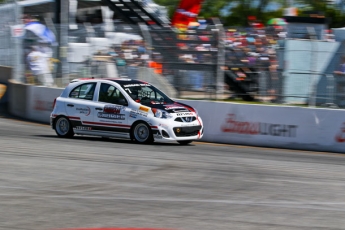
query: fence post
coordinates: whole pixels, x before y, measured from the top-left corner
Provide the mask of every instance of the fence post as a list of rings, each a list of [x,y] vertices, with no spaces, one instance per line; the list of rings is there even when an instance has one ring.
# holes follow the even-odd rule
[[[317,76],[319,75],[315,69],[317,68],[317,55],[313,55],[314,51],[316,53],[318,52],[317,41],[317,36],[314,27],[307,27],[307,29],[308,33],[311,38],[311,53],[312,51],[311,59],[312,57],[311,64],[311,69],[310,71],[311,75],[311,79],[312,83],[310,85],[311,89],[310,90],[311,92],[309,100],[309,107],[315,107],[316,105],[316,101],[317,81]]]
[[[69,4],[68,0],[61,0],[61,4],[60,21],[60,50],[61,68],[61,72],[62,82],[64,86],[68,84],[70,80],[69,77],[69,70],[67,58],[68,46],[68,26],[69,28],[68,21],[68,8]]]
[[[15,50],[13,68],[14,66],[13,73],[13,77],[14,79],[19,81],[24,80],[24,83],[26,80],[23,71],[23,67],[22,62],[23,52],[22,39],[18,38],[19,37],[14,37],[14,44]],[[16,25],[21,24],[20,20],[21,16],[21,8],[18,4],[17,0],[14,1],[15,21]]]
[[[223,68],[225,65],[225,46],[224,42],[225,38],[224,28],[222,24],[221,24],[219,20],[217,20],[216,26],[218,34],[218,55],[217,68],[216,91],[216,100],[222,99],[220,97],[221,94],[223,94],[224,88],[223,90],[224,82],[224,72]]]
[[[327,81],[327,90],[328,96],[327,94],[328,102],[329,103],[334,104],[335,100],[334,96],[335,88],[335,79],[333,74],[328,74],[326,75]]]
[[[152,53],[152,40],[151,36],[149,32],[149,29],[147,25],[142,23],[139,23],[139,27],[141,31],[144,38],[144,40],[146,43],[147,49],[146,49],[148,56],[147,62],[149,62],[151,61]]]

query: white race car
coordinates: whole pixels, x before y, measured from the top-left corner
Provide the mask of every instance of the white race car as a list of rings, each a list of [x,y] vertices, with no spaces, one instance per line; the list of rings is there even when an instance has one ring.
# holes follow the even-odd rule
[[[137,80],[126,79],[95,79],[73,80],[65,89],[59,97],[55,99],[53,112],[51,114],[51,125],[59,137],[73,137],[74,134],[99,136],[109,138],[109,137],[126,138],[133,140],[139,143],[151,143],[154,141],[176,141],[182,144],[188,144],[195,140],[201,139],[204,131],[202,120],[194,108],[185,104],[177,102],[171,99],[158,89],[149,83]]]

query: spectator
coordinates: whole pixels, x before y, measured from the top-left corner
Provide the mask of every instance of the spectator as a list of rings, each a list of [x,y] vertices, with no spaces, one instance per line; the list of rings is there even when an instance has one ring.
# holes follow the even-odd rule
[[[52,87],[54,82],[50,71],[48,62],[47,57],[47,55],[41,52],[39,47],[37,46],[33,46],[30,48],[32,48],[30,52],[27,57],[27,59],[28,65],[31,71],[35,78],[34,81],[39,85],[44,85],[50,87],[51,85]]]
[[[341,61],[341,63],[338,69],[339,70],[334,71],[334,74],[343,75],[345,75],[345,56],[342,56]]]

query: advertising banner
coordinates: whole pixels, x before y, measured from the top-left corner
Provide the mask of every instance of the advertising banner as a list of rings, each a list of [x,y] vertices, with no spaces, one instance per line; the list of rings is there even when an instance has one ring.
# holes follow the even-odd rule
[[[11,33],[12,37],[20,37],[24,36],[25,32],[24,27],[24,25],[20,24],[12,26],[11,27]]]
[[[294,107],[251,105],[203,101],[181,100],[182,103],[188,104],[196,108],[204,123],[205,130],[202,141],[224,143],[284,148],[301,149],[320,151],[328,151],[345,152],[345,110],[306,108]]]
[[[180,4],[174,15],[172,19],[172,25],[180,29],[186,29],[190,22],[195,22],[201,8],[201,4],[202,0],[181,0]]]
[[[41,122],[48,123],[50,122],[50,115],[53,110],[53,105],[55,98],[56,98],[62,93],[63,89],[59,88],[50,88],[42,86],[27,86],[29,87],[27,100],[27,117],[28,119]]]

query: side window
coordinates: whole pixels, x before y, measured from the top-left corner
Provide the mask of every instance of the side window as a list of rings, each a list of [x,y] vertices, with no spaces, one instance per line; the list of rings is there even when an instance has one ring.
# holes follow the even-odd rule
[[[114,86],[109,84],[103,83],[102,82],[99,93],[99,97],[98,101],[101,102],[109,103],[114,104],[126,105],[127,103],[127,101],[121,92]]]
[[[96,83],[86,83],[88,84],[84,84],[77,87],[72,90],[69,96],[71,98],[75,98],[89,100],[93,100],[94,93],[95,91]]]

